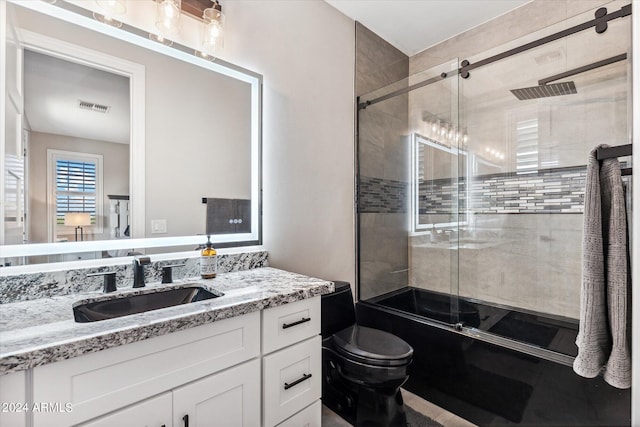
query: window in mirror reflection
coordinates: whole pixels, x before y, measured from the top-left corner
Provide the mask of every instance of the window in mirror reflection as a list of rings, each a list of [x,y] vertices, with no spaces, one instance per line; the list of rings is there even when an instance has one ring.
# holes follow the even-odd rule
[[[102,204],[95,201],[102,200],[102,165],[103,159],[101,155],[88,154],[51,150],[47,150],[48,156],[48,166],[52,173],[48,177],[48,187],[53,191],[50,195],[53,204],[48,221],[53,226],[55,242],[68,241],[68,235],[72,233],[70,227],[85,226],[81,231],[81,238],[89,231],[92,235],[94,229],[99,230],[102,224]],[[82,218],[81,224],[77,219]],[[78,240],[76,227],[76,241]]]

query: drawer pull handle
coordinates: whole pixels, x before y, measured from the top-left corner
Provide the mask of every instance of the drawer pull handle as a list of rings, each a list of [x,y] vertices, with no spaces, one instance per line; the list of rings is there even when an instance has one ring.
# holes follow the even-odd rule
[[[184,415],[182,419],[183,419],[184,423],[184,427],[189,427],[189,418],[188,414],[186,415]]]
[[[312,377],[312,374],[303,374],[303,376],[290,384],[285,382],[284,385],[284,389],[287,390],[310,378]]]
[[[295,322],[289,324],[285,323],[282,324],[282,329],[286,329],[303,323],[308,322],[312,319],[310,318],[302,318],[302,319]]]

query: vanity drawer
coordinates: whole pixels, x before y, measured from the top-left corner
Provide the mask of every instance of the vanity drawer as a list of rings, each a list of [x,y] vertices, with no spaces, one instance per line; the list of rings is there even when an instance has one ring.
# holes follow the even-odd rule
[[[172,396],[171,392],[165,392],[164,394],[127,407],[94,420],[80,425],[80,427],[108,427],[134,425],[139,426],[164,426],[171,425],[172,417]]]
[[[276,427],[321,427],[322,423],[321,419],[322,417],[322,412],[321,401],[318,400],[310,406],[304,409],[290,418],[284,421]]]
[[[266,354],[304,340],[320,333],[320,328],[321,298],[319,296],[272,308],[267,309],[262,312],[262,353]]]
[[[319,335],[290,347],[263,357],[263,396],[264,402],[263,406],[265,427],[270,427],[274,426],[320,399],[321,395],[321,337]]]
[[[220,321],[106,350],[34,368],[33,373],[33,397],[35,402],[54,402],[72,405],[72,411],[65,413],[43,412],[33,412],[35,425],[57,426],[75,424],[118,409],[218,371],[250,359],[259,356],[259,312]]]
[[[27,414],[29,408],[27,404],[27,376],[25,370],[16,372],[0,376],[0,426],[27,427]]]

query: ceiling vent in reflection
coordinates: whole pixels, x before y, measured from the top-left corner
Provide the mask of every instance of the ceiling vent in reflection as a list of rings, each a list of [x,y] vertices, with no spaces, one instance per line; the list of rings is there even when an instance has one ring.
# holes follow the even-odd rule
[[[81,109],[88,110],[104,114],[108,113],[111,107],[109,106],[94,103],[86,101],[80,100],[78,100],[78,107]]]

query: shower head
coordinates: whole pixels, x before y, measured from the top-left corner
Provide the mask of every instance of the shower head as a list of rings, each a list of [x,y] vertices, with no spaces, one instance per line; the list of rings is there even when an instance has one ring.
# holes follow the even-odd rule
[[[544,84],[537,86],[510,90],[519,100],[536,99],[546,97],[558,96],[572,94],[576,94],[577,90],[574,81],[569,81],[567,82],[563,82],[551,84]]]
[[[520,100],[537,99],[545,97],[559,96],[563,95],[576,94],[577,90],[574,82],[571,81],[549,84],[551,82],[588,71],[627,59],[626,53],[599,61],[552,76],[538,81],[538,86],[510,90]]]

